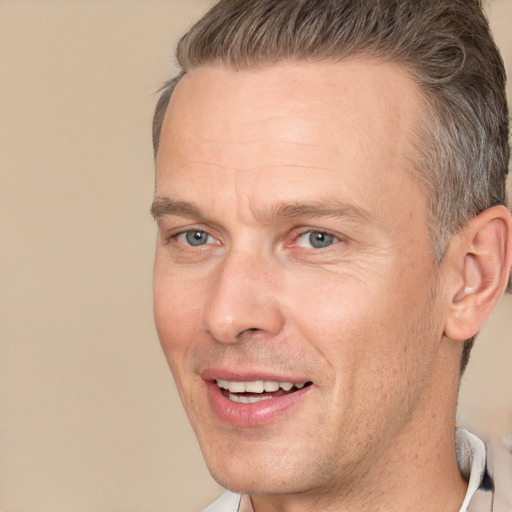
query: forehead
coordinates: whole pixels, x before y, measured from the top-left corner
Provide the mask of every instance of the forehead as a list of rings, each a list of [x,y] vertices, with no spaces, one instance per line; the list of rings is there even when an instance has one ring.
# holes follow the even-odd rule
[[[221,64],[204,65],[187,73],[177,85],[170,100],[167,115],[164,122],[164,131],[170,120],[170,111],[177,111],[186,117],[180,119],[180,124],[191,116],[192,118],[221,115],[226,113],[225,106],[236,106],[237,118],[242,122],[246,119],[256,121],[258,112],[263,119],[270,110],[277,117],[293,109],[296,114],[322,112],[328,115],[324,120],[333,122],[344,111],[360,112],[362,117],[370,110],[376,123],[385,122],[390,126],[403,124],[403,116],[408,117],[419,107],[421,94],[417,85],[404,67],[393,63],[379,63],[363,57],[353,58],[339,62],[283,62],[257,68],[239,71]]]
[[[297,187],[290,189],[288,184],[298,180],[306,188],[324,178],[326,195],[333,184],[344,190],[356,202],[397,187],[407,189],[414,136],[423,109],[419,88],[401,66],[363,60],[336,62],[286,62],[255,69],[238,71],[220,64],[200,67],[185,75],[172,95],[162,128],[160,147],[157,157],[157,194],[167,194],[179,190],[182,184],[218,189],[221,182],[237,183],[237,192],[249,188],[260,198],[271,194],[261,183],[271,185],[285,201],[287,194],[297,194]],[[261,194],[255,192],[259,185]]]

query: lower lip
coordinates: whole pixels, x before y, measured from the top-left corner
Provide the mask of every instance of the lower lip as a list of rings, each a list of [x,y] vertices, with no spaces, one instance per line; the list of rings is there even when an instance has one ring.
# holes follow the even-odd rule
[[[310,390],[312,386],[308,386],[289,394],[278,397],[262,400],[258,402],[249,404],[234,402],[225,396],[215,382],[206,382],[208,398],[211,408],[218,419],[225,423],[235,426],[244,427],[252,427],[267,424],[277,420],[292,408],[298,405]]]

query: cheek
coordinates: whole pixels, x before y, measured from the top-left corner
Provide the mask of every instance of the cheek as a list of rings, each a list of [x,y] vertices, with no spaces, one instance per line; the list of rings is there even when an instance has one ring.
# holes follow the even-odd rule
[[[306,339],[321,359],[325,361],[340,390],[354,387],[359,382],[397,382],[397,374],[406,372],[409,365],[417,359],[422,348],[421,337],[426,334],[424,329],[428,316],[424,293],[419,297],[413,286],[407,287],[402,281],[399,287],[397,277],[390,273],[366,280],[343,276],[328,276],[325,282],[320,279],[310,281],[294,289],[289,295],[291,301],[287,308],[293,315],[293,322],[302,337]]]
[[[292,336],[306,344],[312,360],[318,363],[317,374],[322,392],[335,406],[335,410],[329,412],[336,420],[325,418],[326,422],[345,425],[346,421],[358,423],[356,419],[366,415],[365,411],[370,401],[376,400],[375,389],[367,397],[367,391],[373,380],[370,376],[379,373],[378,367],[386,367],[381,358],[382,350],[377,347],[383,341],[379,336],[385,315],[373,288],[353,279],[330,275],[324,283],[321,279],[311,280],[301,288],[302,294],[297,288],[288,295],[292,302],[287,309],[294,315],[290,325],[293,330]]]
[[[305,335],[309,339],[314,343],[319,351],[329,353],[331,357],[339,352],[341,358],[343,352],[348,351],[356,352],[369,344],[369,338],[374,339],[377,331],[386,315],[374,286],[355,280],[350,277],[329,275],[325,280],[321,279],[311,280],[301,285],[296,282],[296,288],[291,290],[288,296],[292,301],[288,307],[294,318],[294,322]]]
[[[390,288],[374,283],[366,286],[346,280],[336,289],[320,289],[308,288],[308,296],[297,302],[297,307],[302,303],[302,316],[295,320],[302,334],[314,348],[316,359],[324,362],[324,374],[325,393],[330,395],[330,403],[334,404],[329,421],[334,424],[343,426],[344,436],[356,448],[387,428],[392,431],[397,423],[409,417],[423,390],[426,378],[433,364],[433,348],[435,344],[435,334],[428,322],[428,305],[423,297],[415,296],[412,289],[389,292]],[[362,430],[368,433],[367,439],[362,441],[359,434]]]
[[[194,340],[198,333],[199,317],[202,306],[199,300],[201,296],[192,284],[180,279],[169,272],[160,272],[156,264],[153,281],[153,302],[154,316],[157,333],[166,358],[175,378],[179,381],[179,374],[184,370],[187,359],[187,355],[193,346]]]

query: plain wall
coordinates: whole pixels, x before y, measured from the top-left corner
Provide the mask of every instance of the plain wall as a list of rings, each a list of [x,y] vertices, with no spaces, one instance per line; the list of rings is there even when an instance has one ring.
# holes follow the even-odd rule
[[[148,212],[153,193],[153,166],[150,135],[151,117],[158,87],[172,73],[175,40],[206,7],[207,0],[0,0],[0,511],[5,512],[89,512],[193,511],[201,508],[220,492],[208,475],[176,393],[153,327],[151,304],[151,275],[155,228]],[[512,428],[512,298],[505,298],[480,337],[463,383],[458,422],[483,436],[500,435]],[[512,0],[494,0],[490,12],[497,38],[512,74]]]

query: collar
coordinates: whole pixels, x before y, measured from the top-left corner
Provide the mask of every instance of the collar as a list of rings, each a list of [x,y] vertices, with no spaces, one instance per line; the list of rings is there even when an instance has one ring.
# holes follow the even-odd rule
[[[489,479],[486,470],[486,448],[484,443],[478,437],[466,430],[457,427],[455,434],[456,444],[456,453],[457,459],[462,476],[468,480],[468,486],[465,498],[459,512],[466,512],[473,497],[482,484],[487,484]]]

